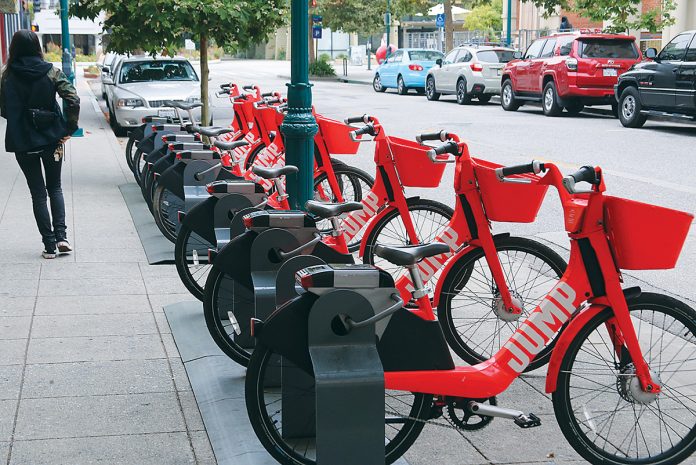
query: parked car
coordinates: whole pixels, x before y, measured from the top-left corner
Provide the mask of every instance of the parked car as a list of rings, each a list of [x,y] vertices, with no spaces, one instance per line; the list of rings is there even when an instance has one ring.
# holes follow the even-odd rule
[[[615,88],[615,94],[618,100],[619,110],[618,116],[623,126],[635,128],[643,126],[649,116],[664,116],[692,121],[696,120],[696,37],[696,31],[686,31],[673,38],[659,53],[653,48],[647,49],[645,55],[653,60],[637,64],[632,69],[621,75]]]
[[[514,58],[514,50],[509,48],[471,45],[473,46],[461,46],[452,50],[429,71],[426,80],[426,97],[430,100],[438,100],[442,94],[455,94],[459,104],[465,104],[470,102],[472,98],[476,98],[481,102],[487,103],[492,96],[500,93],[501,74],[505,64]]]
[[[105,78],[104,83],[112,88],[108,91],[108,106],[111,125],[115,132],[122,133],[125,128],[134,127],[141,124],[142,117],[150,115],[167,116],[176,116],[175,110],[165,105],[166,100],[193,102],[200,102],[200,81],[196,72],[188,60],[181,57],[154,58],[147,56],[133,56],[119,61],[110,78]],[[200,117],[200,110],[195,110],[194,117]]]
[[[501,83],[501,102],[504,110],[515,111],[526,102],[532,101],[541,102],[544,114],[548,116],[558,116],[564,109],[573,115],[583,110],[585,105],[611,105],[616,114],[617,106],[614,96],[614,86],[617,82],[618,77],[643,59],[633,36],[611,34],[574,32],[556,34],[535,40],[526,51],[522,59],[509,62],[504,68]]]
[[[397,50],[387,58],[387,60],[376,69],[373,81],[373,89],[377,92],[383,92],[388,88],[396,88],[399,94],[403,95],[407,93],[409,89],[415,89],[420,93],[424,92],[425,84],[425,77],[431,67],[433,67],[438,59],[442,58],[443,54],[437,50],[406,48]]]
[[[117,62],[119,55],[112,52],[107,52],[104,56],[102,61],[97,64],[100,69],[101,89],[102,96],[105,100],[107,97],[107,87],[104,82],[104,77],[111,77],[111,72],[113,71],[113,67]]]

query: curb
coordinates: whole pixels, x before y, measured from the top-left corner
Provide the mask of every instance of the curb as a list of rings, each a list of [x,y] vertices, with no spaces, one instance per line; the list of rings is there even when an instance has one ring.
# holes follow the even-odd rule
[[[371,85],[372,83],[367,81],[363,81],[350,79],[343,77],[316,77],[310,76],[310,81],[333,82],[339,82],[352,84],[365,85]],[[278,78],[290,80],[292,78],[288,75],[277,75]]]

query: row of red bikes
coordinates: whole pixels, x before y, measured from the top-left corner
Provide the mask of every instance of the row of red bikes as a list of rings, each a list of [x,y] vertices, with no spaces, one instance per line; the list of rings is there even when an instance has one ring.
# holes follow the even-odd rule
[[[218,92],[234,107],[234,120],[229,127],[200,127],[191,116],[196,104],[168,102],[177,109],[178,119],[145,118],[141,127],[131,133],[125,155],[160,231],[175,244],[175,264],[184,286],[203,303],[206,324],[215,343],[234,361],[246,367],[246,399],[250,422],[267,452],[282,464],[314,464],[317,459],[313,428],[292,432],[294,410],[285,397],[279,370],[300,370],[309,381],[294,390],[312,399],[315,390],[307,327],[315,303],[348,290],[363,297],[375,313],[363,321],[338,298],[330,325],[336,335],[359,331],[374,333],[385,375],[385,461],[391,464],[409,449],[427,424],[442,425],[474,433],[498,417],[515,427],[532,428],[542,423],[534,413],[498,405],[497,398],[522,374],[545,367],[546,391],[551,395],[556,421],[569,444],[588,462],[596,464],[672,464],[687,460],[696,448],[696,312],[684,303],[669,296],[624,286],[622,271],[674,268],[694,217],[688,213],[608,195],[601,167],[586,166],[567,176],[553,163],[538,162],[506,167],[473,156],[458,135],[444,131],[419,135],[412,140],[388,135],[388,128],[374,116],[364,115],[337,121],[313,111],[319,128],[314,138],[314,196],[302,211],[290,210],[284,181],[299,169],[286,164],[282,125],[288,104],[278,92],[262,93],[258,87],[227,84]],[[492,223],[529,223],[535,221],[550,186],[556,192],[568,238],[569,262],[548,246],[535,240],[492,231]],[[369,173],[349,165],[333,156],[356,154],[361,143],[374,145],[374,171]],[[451,189],[454,208],[426,198],[408,196],[407,188]],[[447,164],[454,164],[454,186],[440,186]]]

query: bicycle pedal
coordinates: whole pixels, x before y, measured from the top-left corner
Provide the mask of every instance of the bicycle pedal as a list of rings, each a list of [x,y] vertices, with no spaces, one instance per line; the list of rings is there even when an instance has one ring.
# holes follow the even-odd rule
[[[529,414],[518,417],[514,419],[515,424],[522,428],[530,428],[540,426],[541,422],[540,418],[530,412]]]

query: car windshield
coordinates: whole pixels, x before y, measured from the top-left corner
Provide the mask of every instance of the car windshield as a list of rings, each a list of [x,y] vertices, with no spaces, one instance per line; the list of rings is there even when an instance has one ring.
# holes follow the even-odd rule
[[[148,82],[155,81],[197,81],[198,77],[189,62],[183,61],[159,61],[131,62],[127,62],[122,65],[120,81],[122,83]]]
[[[409,56],[411,61],[434,61],[443,57],[442,53],[438,51],[419,50],[417,51],[409,51]]]
[[[505,50],[486,50],[484,51],[478,51],[476,55],[480,62],[493,63],[506,63],[514,59],[513,55],[514,53],[513,51]]]
[[[631,59],[638,58],[638,52],[633,41],[629,40],[605,39],[584,39],[580,41],[580,56],[583,58],[608,58]]]

